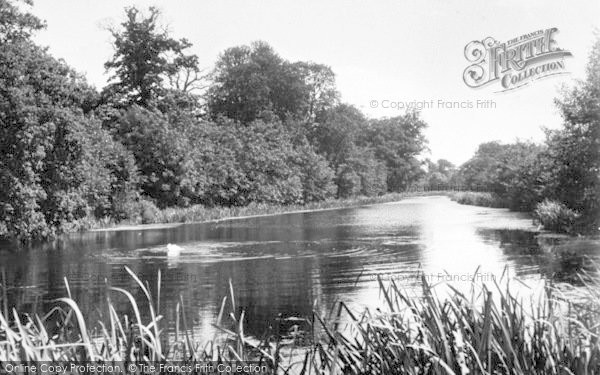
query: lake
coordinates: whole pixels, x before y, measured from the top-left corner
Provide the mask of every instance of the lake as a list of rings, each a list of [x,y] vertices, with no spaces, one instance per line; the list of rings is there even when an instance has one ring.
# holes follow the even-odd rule
[[[504,272],[534,285],[549,281],[569,289],[578,287],[576,273],[591,266],[592,261],[600,258],[600,242],[596,240],[540,235],[528,215],[505,210],[461,205],[441,196],[407,199],[399,202],[352,208],[276,215],[208,223],[184,224],[168,228],[98,231],[70,235],[53,242],[18,251],[5,244],[0,246],[0,263],[6,275],[8,290],[8,305],[22,312],[44,312],[49,310],[55,298],[67,295],[64,278],[68,279],[71,293],[88,317],[97,316],[104,309],[108,295],[121,313],[132,313],[130,304],[118,293],[108,291],[107,285],[128,289],[140,302],[145,300],[143,293],[125,270],[126,265],[156,291],[158,272],[162,274],[161,307],[168,329],[174,330],[177,303],[182,299],[188,328],[198,339],[210,338],[223,298],[229,295],[229,279],[233,286],[237,306],[246,312],[246,334],[261,335],[271,326],[286,330],[280,318],[309,316],[314,307],[323,313],[337,301],[344,301],[354,308],[375,307],[381,303],[378,293],[377,274],[385,281],[393,278],[400,287],[418,292],[423,274],[430,283],[449,281],[461,287],[470,287],[471,280],[490,282],[500,279]],[[178,244],[183,250],[178,257],[167,257],[167,243]]]

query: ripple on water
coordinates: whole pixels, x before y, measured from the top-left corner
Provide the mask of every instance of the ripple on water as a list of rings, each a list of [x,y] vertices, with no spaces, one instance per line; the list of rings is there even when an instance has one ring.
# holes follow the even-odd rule
[[[446,270],[457,275],[473,273],[478,266],[484,264],[488,272],[500,274],[508,266],[511,275],[534,282],[540,279],[573,282],[567,277],[588,264],[581,256],[600,257],[600,241],[538,237],[529,216],[504,210],[459,205],[445,197],[430,197],[358,208],[245,219],[229,222],[181,225],[173,228],[158,228],[141,231],[97,232],[74,235],[51,249],[43,248],[18,253],[0,251],[0,264],[7,264],[7,284],[17,286],[31,285],[35,288],[17,288],[9,290],[9,303],[25,311],[40,298],[51,299],[65,295],[63,276],[72,281],[71,290],[83,309],[95,310],[105,294],[106,283],[129,289],[137,286],[124,269],[125,264],[150,285],[156,285],[159,270],[162,278],[165,316],[173,316],[180,295],[189,302],[190,324],[199,334],[208,335],[223,298],[229,295],[229,279],[234,285],[238,306],[247,310],[249,334],[262,335],[276,316],[309,316],[316,302],[328,309],[335,299],[363,306],[378,306],[380,301],[377,276],[386,281],[394,280],[400,288],[420,291],[419,271],[435,276]],[[166,243],[175,243],[183,249],[178,257],[167,257]],[[126,301],[119,306],[119,313],[129,313]]]

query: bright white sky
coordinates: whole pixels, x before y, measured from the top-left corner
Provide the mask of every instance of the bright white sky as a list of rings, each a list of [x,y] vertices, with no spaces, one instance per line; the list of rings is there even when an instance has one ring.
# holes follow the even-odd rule
[[[271,0],[252,1],[240,0],[154,0],[150,1],[118,0],[36,0],[33,12],[47,21],[49,27],[38,36],[38,42],[48,46],[53,55],[63,58],[98,87],[104,86],[107,78],[102,64],[112,56],[110,35],[104,27],[119,23],[124,17],[123,7],[127,5],[158,6],[164,13],[163,19],[175,37],[185,37],[194,43],[193,52],[199,55],[202,67],[211,68],[220,52],[229,47],[261,39],[270,43],[281,56],[289,60],[313,61],[331,66],[337,76],[337,84],[343,100],[356,106],[372,117],[396,116],[397,110],[370,107],[370,100],[415,101],[429,100],[458,101],[495,100],[496,109],[424,109],[423,116],[429,125],[427,135],[432,159],[445,158],[457,164],[467,161],[480,143],[492,140],[513,141],[517,138],[543,140],[541,126],[558,127],[561,121],[552,101],[561,85],[583,77],[585,64],[594,38],[594,30],[600,27],[600,1],[511,0],[495,1],[371,1],[345,0],[329,1],[315,0],[293,1]],[[462,81],[463,70],[469,65],[463,54],[465,44],[491,36],[503,42],[526,33],[551,27],[560,29],[556,37],[558,46],[571,51],[575,57],[566,60],[566,69],[573,74],[536,81],[520,90],[497,94],[498,86],[475,89],[468,88]]]

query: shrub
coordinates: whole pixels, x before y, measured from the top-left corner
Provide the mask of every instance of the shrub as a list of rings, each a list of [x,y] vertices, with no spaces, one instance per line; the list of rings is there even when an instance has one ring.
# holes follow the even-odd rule
[[[545,229],[552,231],[566,233],[572,233],[574,229],[576,221],[580,217],[579,213],[569,208],[565,205],[563,203],[547,199],[537,205],[534,212],[535,217]]]
[[[139,214],[141,218],[141,221],[143,224],[156,223],[158,216],[160,212],[159,208],[151,201],[143,199],[141,199],[138,203],[139,210]]]

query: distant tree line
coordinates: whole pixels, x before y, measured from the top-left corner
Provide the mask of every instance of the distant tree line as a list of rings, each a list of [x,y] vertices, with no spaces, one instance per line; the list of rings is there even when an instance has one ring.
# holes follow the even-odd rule
[[[542,223],[549,229],[570,232],[596,232],[600,225],[600,39],[596,39],[590,55],[585,78],[570,89],[564,89],[556,104],[563,118],[562,128],[554,130],[547,129],[545,142],[538,144],[523,141],[507,144],[492,142],[481,144],[472,158],[458,168],[444,160],[428,163],[427,170],[420,183],[426,186],[459,186],[465,189],[492,192],[510,209],[521,211],[534,211]]]
[[[240,206],[252,203],[295,204],[356,195],[374,195],[403,190],[420,179],[424,172],[418,157],[427,146],[423,131],[426,125],[416,113],[379,120],[368,119],[355,107],[340,102],[333,71],[327,66],[310,62],[290,62],[281,57],[265,42],[225,49],[212,70],[200,70],[197,56],[188,52],[191,44],[188,40],[173,38],[160,24],[160,13],[155,7],[143,12],[134,7],[126,9],[126,21],[110,30],[115,53],[104,65],[110,76],[109,84],[99,92],[64,61],[55,58],[32,40],[32,34],[44,28],[44,23],[26,10],[31,1],[0,0],[0,238],[41,239],[84,227],[95,220],[144,221],[144,212],[172,206]]]

